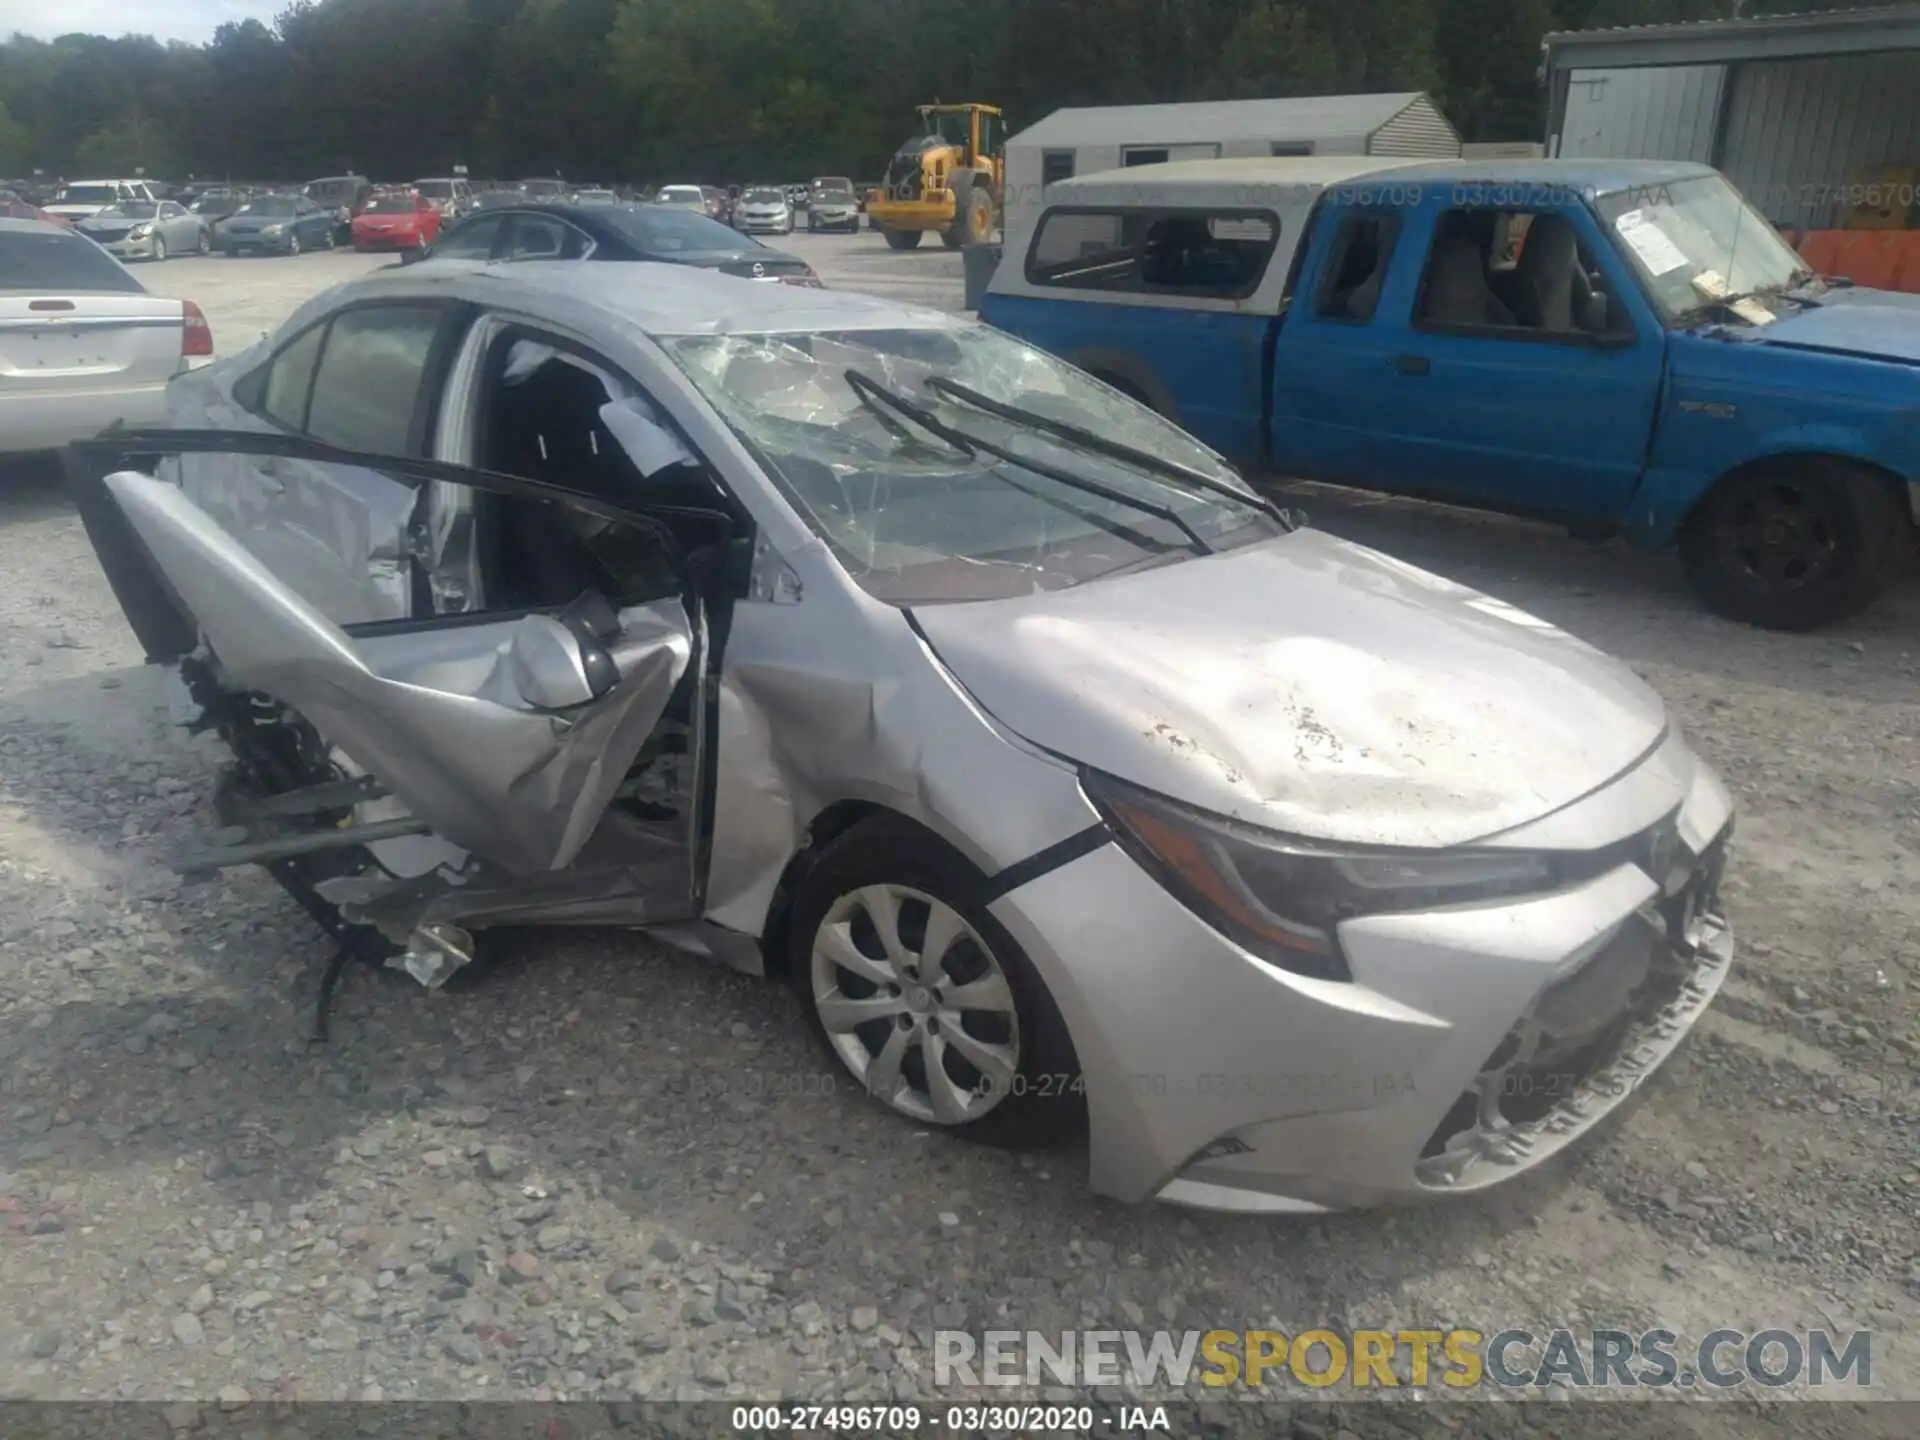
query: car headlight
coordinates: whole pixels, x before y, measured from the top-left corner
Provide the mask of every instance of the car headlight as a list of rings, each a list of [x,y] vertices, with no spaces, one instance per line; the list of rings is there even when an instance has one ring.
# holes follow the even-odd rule
[[[271,224],[263,227],[261,233],[266,236],[275,236],[280,234],[284,231],[284,226],[280,224]]]
[[[1236,943],[1285,970],[1325,979],[1352,978],[1335,936],[1341,921],[1366,915],[1403,912],[1546,891],[1573,877],[1561,861],[1579,859],[1531,852],[1460,849],[1408,850],[1327,844],[1270,831],[1199,811],[1093,772],[1084,777],[1085,788],[1130,856],[1200,917]]]
[[[148,237],[152,232],[152,226],[148,224],[140,224],[131,228],[129,232],[129,239],[142,239]]]

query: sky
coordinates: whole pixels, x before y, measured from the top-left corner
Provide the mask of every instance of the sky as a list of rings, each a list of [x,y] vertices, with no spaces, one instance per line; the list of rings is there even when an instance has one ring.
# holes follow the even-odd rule
[[[199,43],[208,41],[221,23],[253,17],[269,23],[285,5],[285,0],[0,0],[0,37],[19,32],[45,39],[74,31],[114,36],[127,33],[151,34],[162,41],[177,40]]]

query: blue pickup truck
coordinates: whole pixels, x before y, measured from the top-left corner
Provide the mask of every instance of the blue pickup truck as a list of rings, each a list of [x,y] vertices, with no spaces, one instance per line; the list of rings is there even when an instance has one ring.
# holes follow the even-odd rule
[[[982,319],[1067,359],[1156,408],[1242,467],[1556,520],[1581,535],[1621,534],[1678,549],[1697,593],[1720,614],[1772,628],[1811,629],[1865,608],[1911,557],[1920,509],[1920,298],[1823,282],[1716,170],[1695,164],[1613,161],[1396,162],[1364,157],[1176,162],[1077,178],[1049,186],[1043,210],[1009,242],[979,307]]]

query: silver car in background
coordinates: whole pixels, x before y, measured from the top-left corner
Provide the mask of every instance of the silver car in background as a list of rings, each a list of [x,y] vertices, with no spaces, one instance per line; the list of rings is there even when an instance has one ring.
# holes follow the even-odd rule
[[[735,228],[743,233],[768,233],[791,234],[795,227],[794,210],[784,190],[777,186],[753,186],[745,189],[734,204],[732,222]]]
[[[166,387],[173,378],[213,355],[213,337],[202,312],[193,302],[150,295],[135,276],[92,241],[63,226],[45,222],[0,218],[0,455],[52,450],[118,423],[137,426],[165,423]]]
[[[77,222],[76,229],[118,258],[163,261],[173,254],[209,254],[212,248],[212,227],[210,221],[173,201],[123,201]]]
[[[225,829],[177,864],[191,872],[264,861],[342,947],[438,986],[503,924],[628,925],[747,971],[784,977],[829,1056],[865,1095],[916,1128],[1017,1145],[1088,1131],[1091,1185],[1110,1196],[1251,1212],[1306,1212],[1476,1192],[1530,1171],[1614,1114],[1685,1038],[1729,973],[1732,940],[1717,899],[1732,821],[1728,794],[1631,670],[1500,601],[1297,524],[1171,423],[1054,358],[964,319],[872,298],[639,264],[381,271],[306,303],[274,337],[175,386],[171,431],[105,439],[69,452],[79,508],[132,627],[236,756],[216,800]]]
[[[851,233],[857,233],[859,226],[859,211],[856,198],[850,189],[825,188],[813,191],[809,201],[807,227],[810,234],[825,230],[843,229]]]

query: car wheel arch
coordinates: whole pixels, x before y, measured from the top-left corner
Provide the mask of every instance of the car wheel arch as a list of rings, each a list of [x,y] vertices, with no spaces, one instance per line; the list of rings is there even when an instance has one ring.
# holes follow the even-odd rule
[[[1884,486],[1914,526],[1920,527],[1920,498],[1911,482],[1893,470],[1861,456],[1833,450],[1808,449],[1776,451],[1748,458],[1726,469],[1701,488],[1686,507],[1672,533],[1676,538],[1699,520],[1719,492],[1757,473],[1772,469],[1797,468],[1825,472],[1830,475],[1858,474]]]

